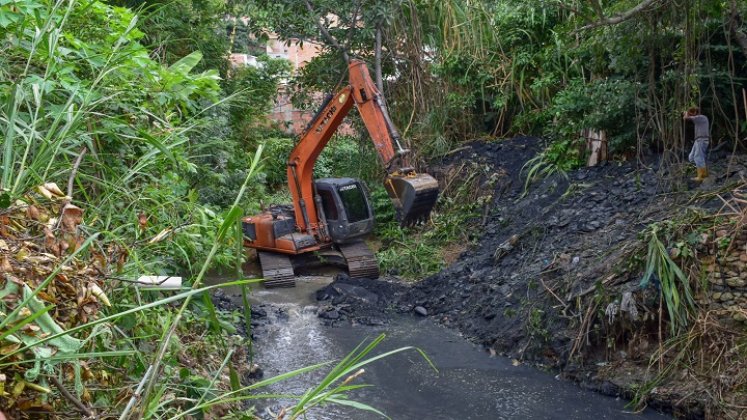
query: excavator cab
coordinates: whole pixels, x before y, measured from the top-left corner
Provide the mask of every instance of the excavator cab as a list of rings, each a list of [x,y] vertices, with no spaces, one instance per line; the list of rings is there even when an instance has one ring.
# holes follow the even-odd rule
[[[323,178],[315,181],[316,193],[321,202],[322,220],[326,222],[330,236],[335,243],[342,244],[359,240],[371,233],[373,229],[374,220],[371,202],[366,189],[360,181],[352,178]]]

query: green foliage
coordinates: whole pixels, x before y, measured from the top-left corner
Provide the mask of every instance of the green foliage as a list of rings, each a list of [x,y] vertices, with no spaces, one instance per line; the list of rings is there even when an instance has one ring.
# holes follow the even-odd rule
[[[215,69],[222,75],[226,76],[228,65],[225,56],[230,47],[230,39],[225,35],[226,27],[224,20],[226,15],[240,15],[244,7],[233,2],[221,0],[178,0],[174,1],[152,0],[110,0],[106,3],[116,6],[126,7],[140,12],[143,19],[140,29],[143,34],[142,43],[151,49],[156,60],[168,64],[174,63],[196,51],[202,54],[204,59],[198,66],[198,70]]]
[[[190,146],[191,134],[213,122],[203,114],[218,101],[221,93],[216,71],[193,72],[203,57],[199,52],[188,54],[167,67],[151,59],[149,51],[139,42],[144,34],[137,29],[138,17],[127,9],[110,7],[98,2],[87,4],[59,1],[51,10],[40,3],[27,2],[32,12],[1,29],[3,48],[0,58],[12,72],[0,72],[0,98],[6,105],[0,112],[3,155],[0,185],[13,198],[44,182],[55,182],[64,186],[73,175],[73,197],[81,201],[89,212],[88,224],[90,229],[103,232],[105,240],[124,244],[149,239],[166,230],[172,240],[151,242],[142,251],[162,258],[139,258],[137,248],[132,249],[132,270],[149,273],[188,266],[191,258],[202,253],[202,244],[211,242],[210,226],[219,221],[214,212],[201,206],[186,176],[197,172],[193,155],[200,150]],[[147,231],[137,224],[140,213],[147,218]],[[73,162],[79,158],[80,165],[73,169]]]
[[[648,240],[648,248],[644,275],[641,281],[641,287],[646,287],[655,281],[663,297],[668,312],[671,334],[674,335],[685,330],[689,326],[690,316],[696,309],[690,279],[672,259],[669,252],[659,236],[670,234],[675,225],[674,221],[662,224],[652,224],[646,232],[646,236]]]
[[[547,329],[544,319],[544,311],[538,308],[531,308],[533,309],[529,312],[529,316],[526,324],[527,332],[531,339],[540,339],[545,342],[549,341],[550,333]]]
[[[528,193],[531,183],[554,174],[559,174],[566,178],[568,171],[579,168],[585,163],[581,149],[583,143],[577,140],[564,140],[551,143],[547,148],[534,157],[528,160],[523,166],[520,172],[526,176],[524,188],[524,196]]]
[[[345,75],[338,48],[321,34],[315,23],[330,12],[340,17],[340,21],[320,20],[342,45],[371,63],[375,44],[372,34],[382,27],[383,46],[394,53],[383,54],[382,67],[390,113],[416,151],[425,156],[441,156],[460,142],[488,135],[541,134],[560,144],[555,148],[570,151],[585,147],[579,137],[582,129],[605,130],[611,155],[626,157],[649,149],[670,150],[679,155],[683,148],[681,110],[696,102],[712,120],[714,138],[740,138],[744,136],[743,120],[739,93],[747,82],[742,75],[747,68],[747,55],[736,49],[731,35],[722,28],[731,27],[729,5],[713,0],[680,6],[668,2],[642,11],[617,24],[605,25],[601,18],[629,11],[636,2],[602,2],[598,10],[592,3],[504,0],[488,2],[470,0],[366,2],[358,12],[353,2],[340,9],[334,1],[313,1],[314,13],[307,11],[302,1],[259,2],[258,9],[263,19],[259,27],[273,29],[285,39],[300,36],[321,41],[325,52],[310,62],[295,80],[303,103],[311,103],[310,91],[331,91]],[[543,161],[561,168],[574,168],[584,157],[551,149]],[[737,5],[736,13],[747,14],[744,5]],[[354,16],[362,17],[356,27],[351,24]]]
[[[203,126],[191,138],[194,168],[188,175],[189,182],[197,190],[200,202],[223,208],[231,203],[246,176],[252,157],[250,152],[263,143],[274,144],[274,137],[281,134],[263,127],[265,116],[273,105],[279,84],[288,75],[289,65],[286,60],[278,60],[263,56],[258,61],[263,64],[260,68],[248,67],[236,70],[224,84],[224,92],[231,97],[230,101],[212,109],[206,116]],[[267,194],[264,174],[260,176],[250,187],[250,191],[247,197],[260,197]],[[242,203],[248,213],[259,210],[257,200],[246,200]],[[269,156],[276,157],[278,150],[270,150]],[[275,171],[275,166],[265,165],[269,172]]]
[[[377,255],[381,271],[393,273],[408,279],[418,280],[435,273],[445,267],[450,252],[461,252],[474,241],[478,234],[480,217],[492,203],[494,187],[500,176],[475,163],[461,167],[452,184],[442,191],[430,221],[422,226],[403,228],[396,222],[394,210],[387,194],[383,187],[374,188],[372,196],[376,219],[376,236],[384,244]]]
[[[609,143],[610,152],[617,153],[634,150],[636,145],[636,130],[635,87],[632,82],[620,79],[599,80],[586,83],[582,80],[575,79],[566,87],[555,95],[551,105],[548,110],[553,122],[552,126],[548,128],[548,136],[562,142],[573,140],[583,143],[584,139],[579,139],[581,131],[585,129],[603,130],[607,132]],[[548,156],[549,160],[556,162],[564,162],[573,158],[560,154],[554,157]]]
[[[426,277],[439,271],[444,267],[444,263],[440,256],[440,250],[438,246],[427,244],[414,239],[414,232],[408,229],[402,229],[397,231],[399,234],[399,240],[391,239],[393,235],[389,234],[390,245],[388,249],[378,252],[377,257],[380,266],[385,272],[400,276],[404,278],[413,279],[417,279]]]

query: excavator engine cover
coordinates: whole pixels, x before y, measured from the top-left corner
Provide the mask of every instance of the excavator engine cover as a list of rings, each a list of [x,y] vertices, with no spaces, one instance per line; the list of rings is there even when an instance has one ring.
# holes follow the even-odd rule
[[[389,175],[385,184],[388,194],[395,204],[398,218],[402,226],[412,225],[428,219],[431,211],[438,199],[439,189],[438,183],[435,178],[427,174],[410,174],[408,175]]]

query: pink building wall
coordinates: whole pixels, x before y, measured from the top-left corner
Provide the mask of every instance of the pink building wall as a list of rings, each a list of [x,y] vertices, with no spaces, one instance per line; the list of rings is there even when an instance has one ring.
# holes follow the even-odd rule
[[[271,57],[287,59],[290,63],[294,74],[304,67],[307,63],[322,52],[322,48],[320,44],[314,42],[292,39],[287,43],[278,39],[275,34],[270,34],[266,49],[267,54]],[[268,118],[282,127],[290,134],[300,135],[303,131],[317,110],[298,110],[292,104],[286,86],[280,86],[274,107]],[[256,57],[245,54],[231,54],[230,61],[233,66],[257,66]],[[356,133],[349,122],[345,122],[338,128],[338,133],[348,135],[355,135]],[[313,96],[316,103],[321,104],[325,94],[315,92]]]

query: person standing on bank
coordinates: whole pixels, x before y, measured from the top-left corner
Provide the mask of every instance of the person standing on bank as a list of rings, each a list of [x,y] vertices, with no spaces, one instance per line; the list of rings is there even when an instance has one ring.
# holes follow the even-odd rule
[[[692,107],[683,114],[683,119],[692,121],[694,125],[694,143],[691,151],[689,155],[689,161],[696,165],[697,174],[693,181],[702,182],[708,175],[706,160],[706,156],[710,138],[709,129],[709,121],[707,117],[701,114],[698,107]]]

